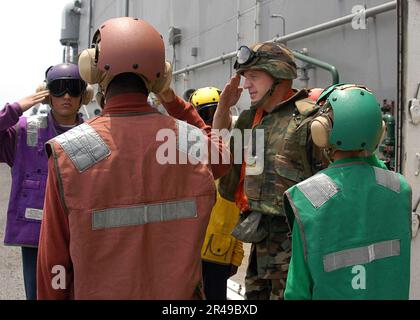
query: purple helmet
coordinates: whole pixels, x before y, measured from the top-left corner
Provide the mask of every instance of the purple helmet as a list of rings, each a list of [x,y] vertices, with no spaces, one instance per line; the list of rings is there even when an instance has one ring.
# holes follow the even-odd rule
[[[79,73],[79,69],[77,65],[75,64],[67,63],[64,63],[49,67],[46,72],[46,78],[47,84],[48,84],[55,80],[62,79],[74,79],[84,81],[81,77]]]
[[[80,96],[86,90],[87,84],[81,77],[79,73],[78,65],[69,63],[63,63],[53,66],[49,67],[46,72],[46,81],[47,87],[50,91],[53,96],[61,96],[67,92],[72,96]]]

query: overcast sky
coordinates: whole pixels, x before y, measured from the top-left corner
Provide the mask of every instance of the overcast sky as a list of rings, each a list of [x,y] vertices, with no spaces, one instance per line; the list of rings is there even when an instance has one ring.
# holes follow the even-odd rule
[[[50,66],[62,62],[64,48],[60,43],[62,13],[65,5],[73,1],[67,0],[10,0],[1,2],[0,17],[0,37],[1,41],[0,50],[0,110],[6,102],[12,103],[35,92],[36,88],[44,79],[46,69]]]

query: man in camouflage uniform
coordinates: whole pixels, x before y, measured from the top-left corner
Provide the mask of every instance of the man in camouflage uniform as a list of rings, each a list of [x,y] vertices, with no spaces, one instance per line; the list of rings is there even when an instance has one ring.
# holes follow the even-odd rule
[[[214,129],[229,128],[231,116],[229,109],[236,104],[239,99],[243,89],[247,89],[250,95],[252,105],[249,110],[243,111],[234,127],[242,132],[242,145],[249,148],[235,148],[235,141],[233,135],[230,144],[232,154],[242,151],[243,159],[242,163],[236,163],[231,171],[220,180],[219,191],[221,196],[236,203],[241,208],[241,220],[232,234],[241,240],[252,243],[250,257],[245,282],[247,299],[283,299],[285,284],[291,253],[289,231],[283,211],[282,195],[288,188],[314,174],[317,170],[318,162],[309,133],[308,124],[317,110],[314,101],[308,98],[308,90],[292,90],[292,82],[296,77],[296,66],[291,51],[279,44],[268,42],[255,44],[250,48],[244,46],[239,48],[235,65],[236,74],[225,87],[221,95],[213,124]],[[263,129],[263,154],[258,154],[258,136],[257,129]],[[244,88],[239,87],[241,75],[245,77]],[[252,129],[251,138],[244,134],[246,129]]]

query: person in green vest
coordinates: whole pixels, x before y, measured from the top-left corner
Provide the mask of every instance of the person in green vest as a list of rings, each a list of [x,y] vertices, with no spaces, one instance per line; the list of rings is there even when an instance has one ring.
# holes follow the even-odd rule
[[[284,207],[289,224],[292,228],[292,254],[284,299],[409,299],[410,273],[411,215],[411,188],[403,176],[389,170],[373,153],[383,137],[384,131],[380,106],[374,94],[364,86],[352,84],[339,84],[327,88],[318,99],[317,104],[321,105],[320,115],[311,122],[311,132],[314,143],[325,150],[332,162],[329,166],[312,177],[288,189],[284,195]]]
[[[237,50],[237,58],[234,66],[236,74],[224,88],[213,120],[213,129],[230,129],[231,121],[230,108],[236,105],[243,91],[247,89],[251,102],[250,108],[241,112],[233,129],[230,141],[230,147],[234,160],[234,165],[230,172],[221,178],[218,190],[221,198],[235,202],[241,211],[240,220],[233,230],[232,235],[239,240],[248,243],[252,243],[245,280],[245,298],[251,300],[283,299],[284,290],[291,253],[291,245],[288,235],[289,229],[284,215],[282,194],[291,186],[311,176],[319,170],[320,160],[311,139],[309,132],[309,123],[317,111],[316,103],[308,97],[308,89],[297,90],[293,88],[293,81],[297,76],[297,67],[294,61],[293,54],[288,48],[278,43],[265,42],[255,44],[250,47],[242,46]],[[244,79],[243,88],[240,87],[241,75]]]

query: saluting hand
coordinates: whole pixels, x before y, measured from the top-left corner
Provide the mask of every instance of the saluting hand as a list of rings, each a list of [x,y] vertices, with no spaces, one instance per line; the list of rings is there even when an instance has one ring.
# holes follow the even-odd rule
[[[242,87],[239,87],[241,76],[239,75],[234,75],[230,80],[225,86],[220,96],[219,102],[218,104],[218,108],[228,109],[233,106],[236,105],[242,93],[243,89]]]
[[[42,102],[49,94],[49,91],[47,90],[42,90],[44,91],[40,91],[22,99],[18,102],[22,110],[22,112],[25,112],[26,111],[35,105]]]

